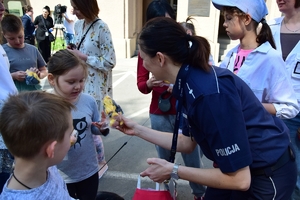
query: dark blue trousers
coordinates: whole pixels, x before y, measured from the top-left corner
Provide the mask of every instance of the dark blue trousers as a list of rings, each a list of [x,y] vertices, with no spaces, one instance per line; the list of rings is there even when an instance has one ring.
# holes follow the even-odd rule
[[[205,200],[274,200],[289,200],[295,187],[297,178],[297,171],[296,164],[294,160],[290,160],[290,161],[280,168],[272,172],[269,177],[265,175],[253,176],[251,178],[251,185],[249,190],[244,192],[245,191],[226,190],[218,189],[207,187],[205,195]]]

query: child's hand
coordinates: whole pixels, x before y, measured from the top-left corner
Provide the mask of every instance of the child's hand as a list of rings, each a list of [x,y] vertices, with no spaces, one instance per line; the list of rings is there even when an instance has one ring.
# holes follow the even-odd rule
[[[36,73],[38,76],[39,77],[40,77],[40,73],[39,69],[35,67],[31,67],[29,70]]]
[[[173,88],[173,84],[169,84],[169,86],[167,90],[169,93],[172,93]]]
[[[26,72],[24,71],[19,71],[11,73],[13,79],[19,81],[24,81],[24,80],[26,76]]]
[[[92,126],[93,125],[99,129],[99,130],[102,134],[102,135],[106,136],[109,132],[109,120],[106,116],[106,115],[102,110],[101,117],[101,121],[96,122],[92,122]]]
[[[99,122],[101,121],[97,122],[92,122],[92,125],[96,126],[100,131],[104,128],[102,127],[105,126],[105,122]]]
[[[153,76],[151,78],[147,80],[146,85],[147,83],[148,88],[159,87],[163,86],[163,81],[159,80],[155,80],[157,79]]]

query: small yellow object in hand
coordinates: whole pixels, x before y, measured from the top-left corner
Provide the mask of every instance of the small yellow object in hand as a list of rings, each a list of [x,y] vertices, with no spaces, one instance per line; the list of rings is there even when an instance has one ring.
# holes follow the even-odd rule
[[[122,109],[118,106],[116,104],[112,99],[110,96],[106,96],[103,98],[104,112],[106,113],[110,120],[110,126],[112,126],[116,120],[113,118],[116,116],[118,116],[117,107],[120,109],[121,109],[121,113],[122,111]],[[124,122],[120,122],[120,125],[124,124],[122,123]]]
[[[29,69],[26,70],[26,75],[25,80],[27,85],[36,85],[40,83],[40,79],[37,74],[36,72],[32,71]]]
[[[28,69],[27,68],[26,72],[28,76],[32,76],[39,81],[40,81],[40,79],[37,74],[36,72],[35,74],[35,72]]]

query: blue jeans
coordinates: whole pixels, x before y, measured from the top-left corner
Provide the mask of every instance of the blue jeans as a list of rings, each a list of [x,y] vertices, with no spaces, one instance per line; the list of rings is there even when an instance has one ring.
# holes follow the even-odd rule
[[[297,135],[297,131],[299,127],[300,129],[300,114],[299,114],[295,117],[296,118],[283,120],[289,129],[290,131],[290,136],[291,142],[293,146],[295,154],[296,161],[297,167],[297,179],[296,186],[292,195],[292,199],[295,200],[299,200],[300,198],[300,140]]]
[[[175,124],[175,115],[160,115],[150,114],[151,126],[151,128],[155,130],[173,133],[174,128]],[[200,161],[200,147],[197,145],[193,152],[189,154],[181,153],[185,166],[197,168],[201,168]],[[188,182],[192,190],[192,194],[193,194],[198,197],[202,197],[205,193],[206,187],[192,182]],[[156,144],[156,149],[158,153],[158,156],[162,159],[169,160],[170,154],[170,150],[165,149],[157,145]]]
[[[70,43],[74,43],[74,34],[64,32],[65,42],[66,40],[66,45],[69,45]]]

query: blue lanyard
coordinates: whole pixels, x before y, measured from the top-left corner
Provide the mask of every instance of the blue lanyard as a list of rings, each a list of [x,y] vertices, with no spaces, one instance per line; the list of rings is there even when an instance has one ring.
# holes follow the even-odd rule
[[[178,100],[177,98],[178,103],[174,129],[173,134],[172,144],[171,149],[169,161],[170,162],[174,163],[177,145],[178,132],[179,128],[180,121],[182,113],[183,95],[184,90],[184,85],[186,82],[186,77],[188,76],[189,70],[189,65],[183,65],[179,71],[178,78],[178,87],[180,91],[180,96]]]

